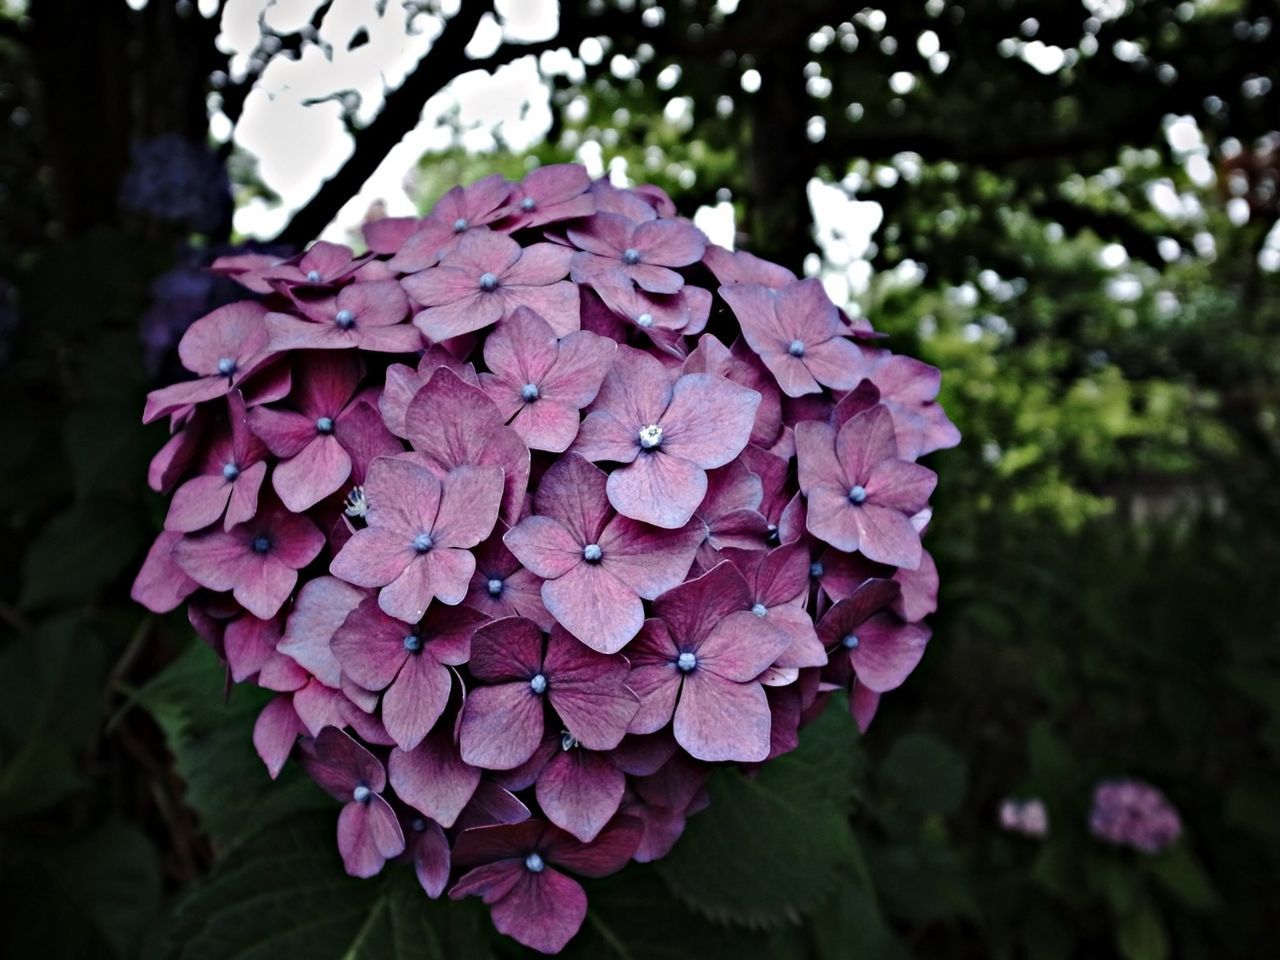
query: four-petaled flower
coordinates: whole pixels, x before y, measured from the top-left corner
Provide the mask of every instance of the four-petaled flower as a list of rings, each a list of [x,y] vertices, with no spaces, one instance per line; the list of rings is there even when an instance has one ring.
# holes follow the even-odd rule
[[[686,582],[662,595],[653,605],[657,618],[646,621],[643,630],[626,650],[633,667],[627,684],[641,697],[641,707],[631,725],[632,733],[651,733],[664,727],[673,717],[676,742],[695,758],[710,761],[763,761],[770,752],[771,713],[765,691],[758,679],[791,643],[787,634],[751,611],[751,597],[745,580],[728,560],[701,577]]]
[[[774,375],[783,392],[792,398],[820,392],[824,386],[839,389],[851,389],[864,377],[870,365],[856,344],[844,336],[845,330],[836,308],[827,296],[819,280],[810,277],[777,290],[758,284],[733,284],[721,287],[719,292],[738,317],[746,341]]]
[[[371,691],[383,691],[381,717],[389,735],[402,750],[413,750],[436,724],[449,699],[453,676],[450,667],[460,666],[468,661],[471,635],[485,620],[483,615],[464,607],[432,607],[421,622],[411,625],[386,615],[371,596],[352,611],[333,635],[330,646],[344,674],[361,687]]]
[[[579,227],[569,227],[568,238],[580,251],[572,257],[571,276],[574,282],[592,284],[600,278],[619,275],[648,292],[660,294],[675,294],[684,284],[684,278],[673,268],[689,266],[701,260],[707,240],[700,230],[686,222],[668,219],[654,219],[637,223],[619,214],[600,212],[588,219]]]
[[[380,587],[378,601],[382,611],[407,623],[419,622],[433,598],[454,606],[464,598],[476,564],[470,549],[482,541],[495,526],[502,489],[502,470],[489,466],[460,466],[439,479],[428,469],[405,459],[383,457],[374,461],[364,486],[368,526],[357,531],[336,555],[329,570],[336,576],[360,587]]]
[[[520,183],[513,186],[507,204],[501,211],[500,228],[509,231],[526,229],[560,221],[590,216],[596,209],[595,197],[589,192],[591,182],[586,170],[578,164],[555,164],[537,168],[529,173]]]
[[[361,372],[359,364],[350,354],[310,354],[295,372],[291,394],[296,410],[259,406],[248,412],[249,426],[279,460],[272,474],[272,484],[283,503],[291,510],[299,514],[343,487],[357,464],[361,475],[373,458],[402,452],[403,446],[385,429],[375,407],[357,393]]]
[[[301,749],[302,764],[314,781],[344,805],[339,816],[337,829],[338,845],[347,873],[365,879],[378,873],[386,861],[402,854],[406,846],[404,836],[394,811],[382,794],[386,787],[386,772],[381,763],[366,749],[337,727],[327,726],[312,740],[304,740]]]
[[[480,684],[468,692],[459,727],[460,754],[467,763],[488,769],[507,770],[520,766],[532,756],[542,738],[548,705],[573,738],[591,749],[606,750],[618,746],[639,706],[638,698],[626,685],[629,668],[624,656],[600,654],[580,643],[558,625],[546,639],[537,624],[522,618],[505,618],[478,629],[473,637],[469,670]]]
[[[420,349],[422,345],[421,333],[406,322],[409,307],[408,299],[401,285],[393,279],[349,284],[335,294],[315,299],[300,299],[296,302],[306,319],[283,313],[268,313],[264,320],[270,339],[269,348],[274,353],[303,349],[361,349],[373,352],[407,353]]]
[[[579,297],[576,285],[565,279],[572,250],[554,243],[539,243],[522,249],[518,243],[505,235],[491,232],[468,235],[437,266],[406,277],[401,283],[412,298],[424,308],[412,322],[431,340],[438,342],[488,327],[511,315],[518,306],[527,306],[546,319],[560,336],[579,329]]]
[[[567,449],[578,433],[580,410],[594,400],[617,347],[614,341],[580,329],[558,338],[551,325],[527,307],[520,307],[487,338],[482,355],[489,372],[480,374],[480,383],[503,417],[530,448],[558,453]]]
[[[639,821],[620,815],[590,843],[584,844],[561,830],[540,820],[464,831],[452,852],[455,865],[472,868],[455,883],[449,894],[453,900],[476,894],[490,907],[495,928],[524,945],[547,954],[558,953],[577,932],[586,916],[587,900],[581,885],[556,867],[587,877],[603,877],[622,869],[636,851],[643,833]]]
[[[202,529],[222,519],[226,530],[251,518],[256,512],[260,487],[267,471],[266,448],[247,426],[244,400],[237,391],[228,394],[229,422],[227,430],[205,448],[199,472],[176,489],[164,524],[166,530],[188,533]]]
[[[881,404],[855,415],[838,428],[816,420],[798,423],[795,430],[800,486],[808,501],[807,530],[840,551],[859,551],[869,559],[910,569],[918,568],[922,557],[920,537],[910,518],[925,508],[936,483],[936,475],[926,467],[899,459],[891,415]]]
[[[226,531],[218,529],[176,541],[171,553],[185,574],[204,587],[217,591],[231,591],[236,601],[261,620],[274,617],[291,593],[297,581],[297,571],[315,559],[324,545],[324,537],[311,521],[304,516],[289,512],[276,503],[266,503],[253,518]]]
[[[707,470],[725,465],[738,456],[749,440],[761,394],[716,375],[701,373],[681,375],[673,383],[659,359],[624,345],[619,350],[587,418],[583,422],[573,450],[592,462],[610,461],[622,464],[608,476],[608,498],[619,514],[664,528],[683,528],[707,493]]]
[[[897,585],[891,580],[869,579],[851,597],[839,601],[828,610],[817,626],[819,638],[829,652],[829,667],[827,673],[834,682],[850,687],[854,679],[873,693],[879,694],[897,688],[915,668],[923,655],[930,636],[930,629],[920,624],[903,622],[888,609],[899,593]]]
[[[528,570],[545,580],[540,591],[546,608],[566,629],[584,643],[605,654],[619,651],[639,630],[644,620],[643,599],[652,600],[681,582],[691,566],[702,532],[693,523],[676,530],[658,529],[613,513],[606,496],[606,474],[572,453],[551,467],[543,476],[534,499],[534,513],[512,528],[503,539],[509,549]]]

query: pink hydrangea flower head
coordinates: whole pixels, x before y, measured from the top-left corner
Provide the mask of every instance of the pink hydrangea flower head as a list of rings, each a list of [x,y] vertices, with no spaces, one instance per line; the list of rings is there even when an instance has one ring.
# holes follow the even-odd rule
[[[568,163],[534,168],[515,184],[498,175],[447,191],[426,217],[372,218],[362,226],[368,253],[321,241],[300,254],[222,257],[212,267],[258,298],[218,309],[189,328],[178,353],[194,379],[151,392],[143,416],[166,421],[169,437],[148,467],[147,484],[168,501],[168,515],[131,588],[135,600],[160,614],[185,603],[192,628],[225,663],[229,680],[271,691],[253,726],[253,746],[273,779],[293,757],[339,803],[337,843],[347,872],[366,878],[392,860],[431,897],[479,895],[499,929],[536,951],[558,952],[584,922],[589,878],[666,856],[712,797],[707,784],[719,765],[766,764],[802,745],[804,730],[844,688],[853,724],[864,731],[926,651],[939,571],[924,546],[935,475],[916,460],[959,440],[939,403],[939,371],[893,352],[856,310],[831,303],[820,284],[749,254],[713,246],[657,186],[622,187]],[[1149,848],[1169,827],[1134,827],[1111,801],[1099,834]]]
[[[1147,854],[1159,853],[1175,843],[1182,834],[1182,821],[1177,811],[1161,791],[1148,783],[1132,778],[1118,778],[1101,781],[1095,785],[1089,817],[1089,830],[1097,838],[1109,844],[1128,847]]]
[[[672,382],[660,360],[634,348],[620,347],[588,417],[583,421],[574,450],[589,460],[622,464],[609,475],[607,487],[609,501],[621,515],[671,530],[687,524],[707,492],[707,470],[725,465],[739,455],[748,442],[761,394],[713,374],[684,374]]]
[[[1001,801],[998,812],[998,817],[1001,828],[1006,831],[1041,840],[1048,835],[1049,829],[1048,813],[1043,801],[1037,798],[1021,799],[1007,798]]]

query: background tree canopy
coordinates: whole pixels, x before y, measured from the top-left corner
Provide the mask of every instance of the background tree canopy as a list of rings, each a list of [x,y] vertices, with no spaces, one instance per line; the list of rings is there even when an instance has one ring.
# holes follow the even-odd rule
[[[401,869],[367,884],[344,877],[331,846],[332,809],[318,789],[289,775],[271,784],[250,746],[255,690],[224,691],[223,670],[180,618],[149,618],[127,600],[128,585],[164,509],[142,481],[164,431],[137,426],[143,393],[173,366],[172,347],[185,324],[229,295],[198,268],[235,236],[231,203],[272,202],[236,127],[281,62],[359,49],[387,21],[432,39],[405,77],[370,107],[340,85],[314,105],[344,124],[352,151],[264,243],[296,248],[324,230],[456,78],[537,57],[545,82],[524,95],[548,108],[545,135],[517,150],[497,131],[475,150],[459,117],[412,177],[422,209],[453,182],[577,157],[670,191],[682,209],[732,208],[737,245],[814,274],[901,347],[944,370],[944,402],[966,441],[931,460],[942,479],[930,539],[944,587],[929,655],[861,741],[836,711],[806,733],[800,751],[754,778],[728,773],[713,782],[714,811],[694,820],[671,859],[597,883],[577,957],[654,957],[1257,957],[1271,946],[1280,858],[1280,366],[1280,30],[1272,2],[941,0],[860,9],[823,0],[562,0],[543,40],[515,35],[520,1],[307,0],[266,5],[255,48],[233,52],[219,32],[247,1],[0,0],[0,396],[3,400],[0,691],[0,942],[5,956],[514,957],[474,904],[430,904]],[[1185,840],[1154,858],[1091,841],[1085,824],[1092,783],[1122,773],[1160,785],[1184,815]],[[1052,829],[1041,843],[999,832],[995,807],[1008,795],[1044,797]]]

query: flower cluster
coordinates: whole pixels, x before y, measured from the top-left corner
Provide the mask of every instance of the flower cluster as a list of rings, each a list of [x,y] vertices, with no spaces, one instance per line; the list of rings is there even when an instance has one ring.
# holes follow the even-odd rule
[[[121,183],[118,200],[122,209],[159,221],[180,225],[201,233],[213,233],[230,220],[232,205],[230,180],[222,160],[206,145],[194,142],[173,132],[132,142],[130,152],[130,166]]]
[[[169,421],[172,436],[151,465],[151,486],[171,496],[168,518],[135,583],[134,598],[160,612],[187,602],[191,623],[224,656],[232,677],[278,692],[259,718],[253,740],[273,777],[292,753],[339,802],[338,844],[349,873],[369,877],[391,859],[411,860],[427,895],[482,896],[499,930],[540,951],[557,952],[582,925],[587,901],[579,881],[664,856],[706,801],[705,783],[714,763],[761,763],[796,747],[798,729],[842,689],[861,728],[921,659],[937,594],[936,568],[921,545],[936,477],[916,459],[959,439],[937,403],[938,371],[884,349],[877,334],[830,303],[818,281],[710,244],[657,188],[623,190],[570,165],[539,168],[517,184],[495,176],[447,193],[428,216],[367,223],[367,254],[324,242],[288,260],[255,253],[221,258],[213,267],[257,296],[216,309],[187,330],[178,351],[193,378],[151,393],[144,419]]]
[[[1095,786],[1089,818],[1089,829],[1095,837],[1108,843],[1132,848],[1147,854],[1157,854],[1174,843],[1182,833],[1181,820],[1176,810],[1160,790],[1142,781],[1130,778],[1119,778],[1101,781]]]
[[[1043,801],[1038,798],[1021,799],[1007,798],[1001,801],[998,812],[999,825],[1005,831],[1039,839],[1046,837],[1049,831],[1049,821],[1047,809]]]

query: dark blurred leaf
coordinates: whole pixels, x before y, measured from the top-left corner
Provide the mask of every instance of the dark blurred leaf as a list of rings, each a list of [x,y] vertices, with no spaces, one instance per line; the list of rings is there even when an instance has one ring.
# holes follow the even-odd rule
[[[859,960],[904,960],[908,956],[884,921],[868,893],[861,883],[846,875],[840,878],[833,894],[814,915],[810,925],[819,960],[844,960],[855,957]]]
[[[140,553],[144,543],[144,533],[128,509],[111,500],[93,500],[78,504],[55,517],[42,528],[27,551],[23,566],[22,605],[26,608],[37,608],[58,602],[83,601],[120,574]]]
[[[1169,945],[1167,931],[1159,914],[1152,904],[1147,902],[1134,912],[1120,918],[1116,931],[1116,945],[1121,955],[1128,960],[1165,960],[1169,955]]]
[[[290,764],[276,782],[271,781],[251,742],[255,717],[271,695],[245,684],[225,692],[225,670],[209,648],[193,642],[191,647],[136,695],[137,703],[150,713],[164,732],[177,770],[187,784],[185,800],[198,814],[202,828],[223,848],[231,848],[265,826],[303,810],[329,807],[324,794]]]
[[[818,720],[802,732],[798,750],[767,764],[751,777],[720,770],[711,780],[711,808],[692,820],[671,855],[656,865],[661,877],[678,897],[714,920],[767,927],[819,908],[842,866],[852,870],[856,842],[847,822],[847,802],[853,788],[855,736],[846,709],[834,701]]]
[[[1215,889],[1213,882],[1186,841],[1176,844],[1163,853],[1151,859],[1146,867],[1168,891],[1187,909],[1200,912],[1213,910],[1219,905],[1220,899]]]
[[[880,767],[881,776],[903,793],[907,805],[922,813],[949,814],[957,809],[965,794],[967,781],[967,772],[964,760],[958,753],[941,740],[928,734],[913,733],[900,737],[890,749]]]

